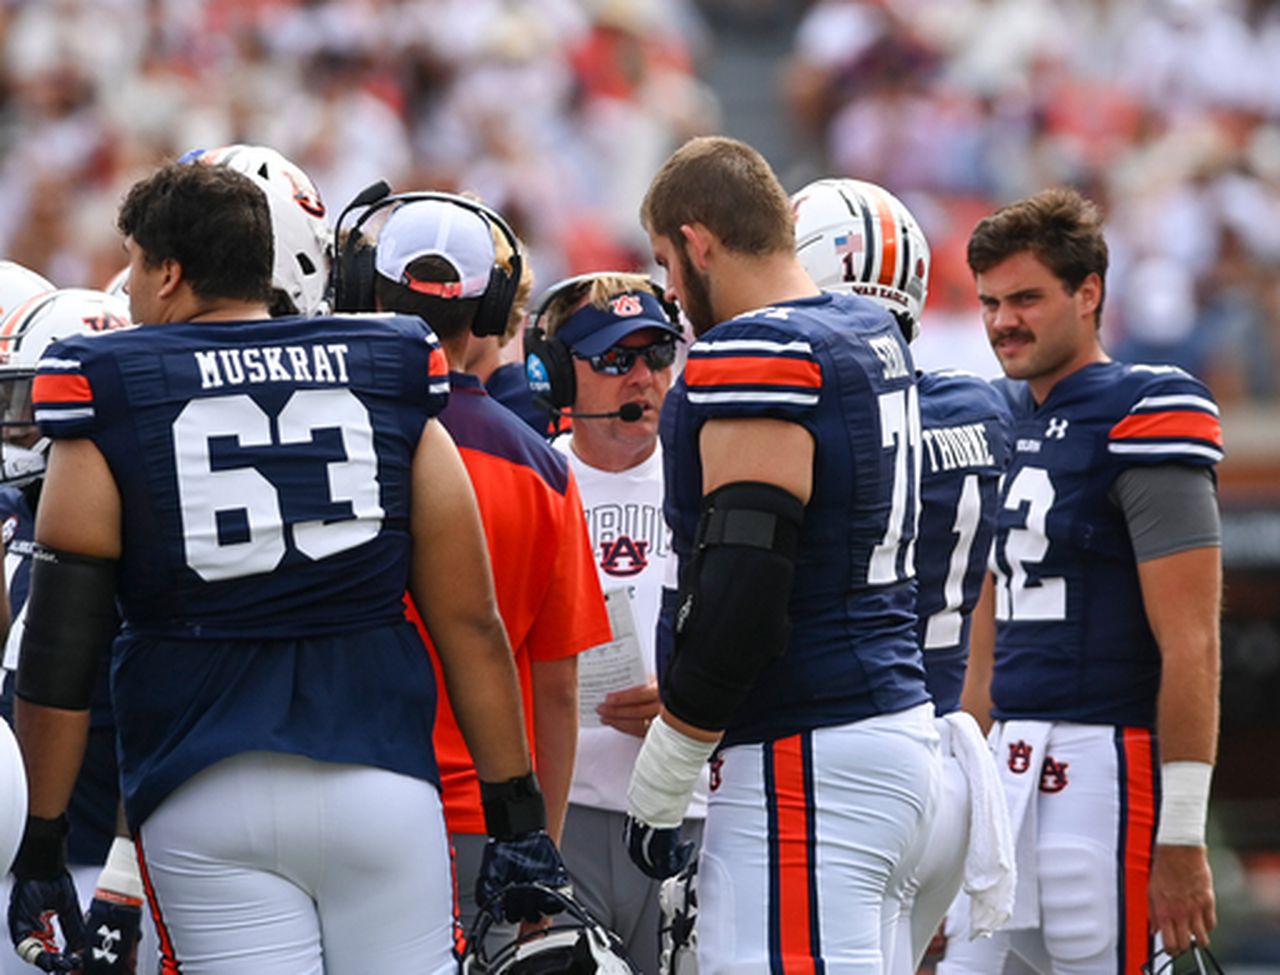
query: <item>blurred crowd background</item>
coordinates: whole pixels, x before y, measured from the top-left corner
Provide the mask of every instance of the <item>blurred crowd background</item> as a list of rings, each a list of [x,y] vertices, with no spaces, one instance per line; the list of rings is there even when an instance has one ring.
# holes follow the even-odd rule
[[[121,263],[112,217],[122,189],[149,166],[193,148],[245,141],[272,144],[312,173],[332,213],[379,177],[396,188],[471,189],[509,216],[527,240],[541,281],[608,265],[646,263],[635,209],[649,177],[674,144],[697,132],[732,131],[743,87],[769,92],[767,153],[793,189],[812,176],[840,173],[881,182],[904,198],[935,245],[934,282],[922,359],[938,349],[983,373],[996,367],[973,322],[973,296],[962,247],[973,222],[994,205],[1056,182],[1075,183],[1106,207],[1114,262],[1104,326],[1120,357],[1177,362],[1210,381],[1221,402],[1273,402],[1280,389],[1280,8],[1270,0],[780,0],[281,0],[9,0],[0,4],[0,251],[64,285],[105,283]],[[714,85],[710,73],[733,57],[734,37],[768,35],[767,58]]]
[[[676,141],[717,127],[716,98],[696,76],[696,62],[707,42],[704,23],[685,0],[595,3],[581,0],[107,0],[10,1],[2,4],[3,76],[0,80],[0,253],[44,272],[55,284],[101,286],[123,262],[113,216],[124,189],[141,173],[192,148],[242,142],[270,144],[303,167],[315,179],[332,217],[366,185],[384,178],[396,189],[471,190],[505,214],[529,244],[532,263],[543,283],[580,270],[644,262],[647,246],[636,219],[637,205],[648,180]]]
[[[1280,1],[1271,0],[0,0],[0,254],[39,270],[60,286],[104,286],[124,263],[113,219],[122,192],[139,175],[189,149],[243,142],[273,145],[313,175],[332,217],[367,184],[473,191],[507,216],[527,243],[539,285],[593,268],[650,266],[636,208],[650,177],[669,151],[690,135],[724,131],[761,147],[792,191],[819,175],[850,175],[883,183],[912,208],[934,247],[933,280],[917,356],[924,366],[960,365],[992,377],[999,372],[981,330],[963,246],[975,221],[997,205],[1055,183],[1075,184],[1104,206],[1112,257],[1103,329],[1113,356],[1181,365],[1207,381],[1224,407],[1229,457],[1223,483],[1228,588],[1224,651],[1224,756],[1214,793],[1224,855],[1218,871],[1227,952],[1280,973],[1280,723],[1280,306]]]

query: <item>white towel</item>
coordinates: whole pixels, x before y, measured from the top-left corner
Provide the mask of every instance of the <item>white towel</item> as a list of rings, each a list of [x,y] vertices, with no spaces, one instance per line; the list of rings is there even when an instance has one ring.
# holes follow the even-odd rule
[[[968,848],[965,859],[963,889],[969,896],[969,938],[986,936],[1009,921],[1013,911],[1016,877],[1013,833],[999,775],[989,746],[972,716],[962,711],[954,711],[943,718],[950,727],[951,750],[968,783],[970,800],[970,824]]]
[[[1013,831],[1017,869],[1013,915],[1004,926],[1006,930],[1032,929],[1040,926],[1037,837],[1037,798],[1043,764],[1052,723],[1043,721],[1015,720],[995,724],[991,737],[995,761],[1008,806],[1010,825]]]

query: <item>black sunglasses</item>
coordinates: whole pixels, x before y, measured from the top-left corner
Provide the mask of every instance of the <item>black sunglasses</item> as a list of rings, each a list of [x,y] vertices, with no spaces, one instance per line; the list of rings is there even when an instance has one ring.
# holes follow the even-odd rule
[[[655,372],[672,366],[676,358],[676,342],[674,338],[639,347],[613,346],[599,354],[591,356],[575,355],[579,359],[585,360],[596,373],[613,376],[623,376],[630,372],[638,358],[643,358],[650,370]]]

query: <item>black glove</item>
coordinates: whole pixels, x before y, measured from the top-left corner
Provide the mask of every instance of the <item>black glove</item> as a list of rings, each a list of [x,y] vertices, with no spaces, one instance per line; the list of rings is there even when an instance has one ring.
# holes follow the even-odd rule
[[[83,956],[82,975],[135,975],[137,955],[141,931],[142,909],[140,904],[123,902],[95,895],[85,916],[88,944]]]
[[[14,878],[8,909],[8,926],[15,950],[24,961],[47,972],[67,972],[78,968],[85,943],[85,929],[73,880],[65,868],[67,821],[64,814],[56,819],[28,816],[24,837],[12,867]],[[66,943],[64,949],[59,950],[52,926],[54,916],[58,921]]]
[[[623,839],[631,859],[640,870],[653,879],[663,880],[680,872],[690,861],[694,846],[693,842],[681,842],[681,827],[665,828],[650,826],[628,815],[624,824]]]
[[[555,913],[563,909],[563,904],[551,895],[532,889],[506,890],[511,885],[538,884],[567,896],[571,893],[570,879],[555,844],[544,830],[537,830],[515,838],[502,840],[490,838],[484,850],[475,892],[476,902],[481,908],[499,912],[507,922],[536,922],[542,916]]]
[[[545,807],[535,774],[530,773],[497,783],[481,781],[480,786],[483,810],[489,839],[484,851],[475,890],[476,903],[482,909],[501,914],[509,922],[523,921],[535,922],[541,917],[563,909],[563,905],[551,895],[534,890],[504,891],[511,885],[538,884],[566,895],[571,893],[570,879],[555,845],[545,830]]]

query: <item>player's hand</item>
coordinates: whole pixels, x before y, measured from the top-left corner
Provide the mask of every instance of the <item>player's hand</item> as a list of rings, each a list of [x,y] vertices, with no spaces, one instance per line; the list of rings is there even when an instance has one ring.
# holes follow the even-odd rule
[[[660,708],[660,696],[655,676],[648,683],[608,693],[596,710],[603,724],[639,738],[644,736],[652,719],[657,716]]]
[[[475,893],[477,904],[484,908],[500,896],[502,916],[509,922],[535,922],[545,915],[556,913],[564,907],[552,896],[531,890],[506,891],[512,884],[538,884],[567,896],[571,891],[570,879],[557,848],[545,830],[535,830],[509,840],[489,839],[484,850]]]
[[[131,898],[118,899],[101,896],[101,892],[92,901],[85,917],[88,943],[82,959],[81,975],[135,975],[138,947],[141,931],[142,907]]]
[[[1216,925],[1215,903],[1206,847],[1201,846],[1156,845],[1149,883],[1150,923],[1152,931],[1160,934],[1166,951],[1173,956],[1190,949],[1192,936],[1201,945],[1209,945],[1209,934]]]
[[[66,838],[68,826],[65,814],[51,819],[28,815],[21,845],[12,865],[13,880],[7,914],[10,935],[18,955],[26,962],[46,972],[66,972],[78,968],[85,941],[85,931],[76,888],[66,868]],[[56,916],[66,945],[60,949],[51,923]]]
[[[64,872],[54,880],[14,879],[8,907],[8,925],[16,953],[27,963],[47,972],[69,972],[79,968],[81,952],[85,943],[85,930],[76,890],[70,874]],[[52,923],[56,916],[66,942],[65,950],[59,947]]]
[[[692,855],[694,843],[682,841],[680,826],[665,828],[650,826],[628,814],[624,824],[623,840],[633,861],[640,870],[653,879],[663,880],[680,872],[688,863]]]

